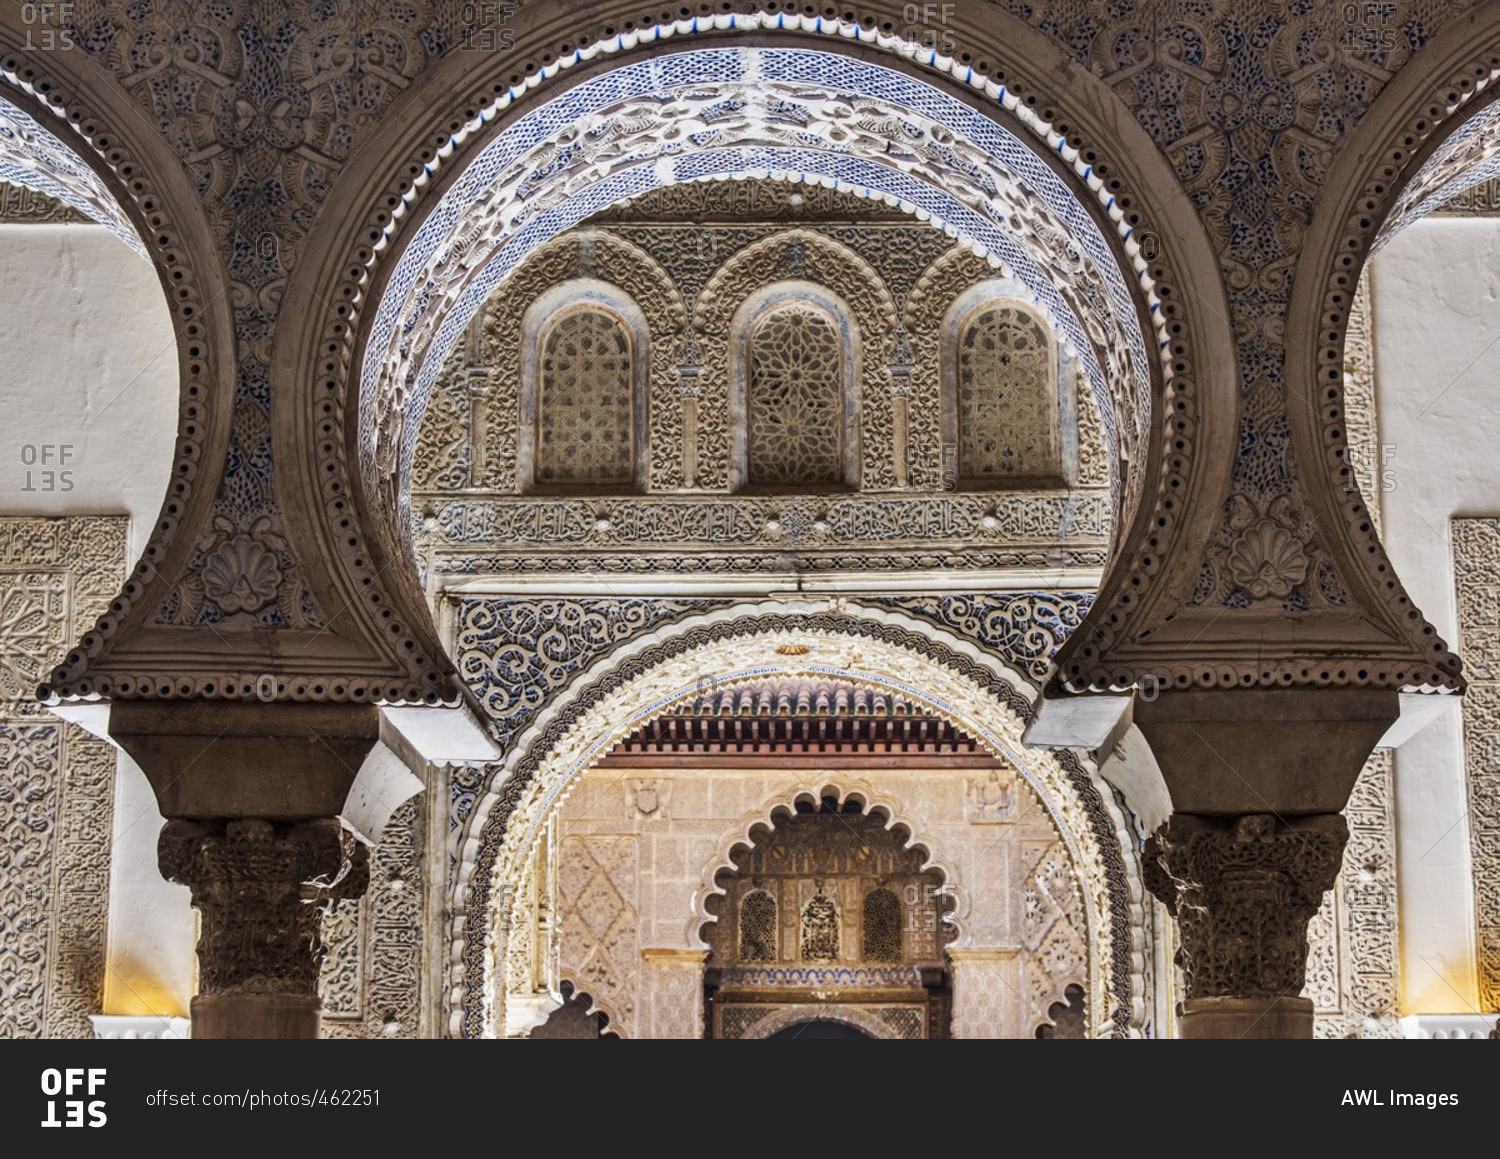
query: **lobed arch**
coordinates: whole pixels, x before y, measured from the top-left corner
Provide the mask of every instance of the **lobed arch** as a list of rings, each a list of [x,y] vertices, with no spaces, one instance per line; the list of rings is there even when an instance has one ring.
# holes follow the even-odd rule
[[[709,899],[726,893],[716,882],[722,872],[734,872],[733,851],[738,846],[754,846],[753,830],[759,827],[776,828],[783,813],[795,813],[798,803],[816,804],[824,797],[833,797],[841,807],[850,800],[859,804],[861,813],[872,816],[877,810],[885,815],[884,829],[893,832],[900,827],[908,834],[901,847],[923,852],[922,871],[934,870],[942,875],[945,886],[952,889],[956,905],[953,916],[959,935],[955,945],[963,945],[964,930],[963,917],[973,903],[954,861],[936,855],[937,842],[929,836],[931,829],[925,820],[914,815],[909,807],[878,791],[857,777],[820,777],[818,788],[800,778],[741,817],[724,836],[703,869],[685,930],[688,945],[701,949],[707,946],[700,933],[705,924],[722,919],[709,911]]]
[[[208,525],[229,441],[233,407],[236,342],[230,301],[218,287],[227,283],[222,258],[200,198],[172,147],[142,120],[139,107],[117,78],[84,51],[42,53],[25,50],[27,30],[18,7],[0,11],[0,118],[23,133],[0,148],[3,178],[48,193],[97,220],[156,268],[175,331],[180,382],[176,447],[162,504],[145,546],[109,608],[60,661],[37,692],[42,701],[119,696],[173,696],[195,690],[173,669],[161,666],[162,638],[147,627],[145,647],[137,651],[144,625],[188,562],[202,528]]]
[[[1411,601],[1389,561],[1354,477],[1344,420],[1344,352],[1350,312],[1363,266],[1386,239],[1465,185],[1460,168],[1472,149],[1490,155],[1500,70],[1500,11],[1486,5],[1437,33],[1408,68],[1401,70],[1381,91],[1335,157],[1296,267],[1286,333],[1288,378],[1308,385],[1289,407],[1295,451],[1322,484],[1308,488],[1310,502],[1324,526],[1342,531],[1329,537],[1343,573],[1361,585],[1364,605],[1379,612],[1383,646],[1357,662],[1311,673],[1312,682],[1462,690],[1461,662]]]
[[[1031,716],[1033,691],[997,658],[953,634],[884,609],[811,601],[789,612],[784,602],[738,604],[646,633],[597,662],[548,705],[518,738],[486,787],[457,839],[445,990],[448,1033],[458,1038],[494,1035],[495,1002],[503,960],[496,900],[503,900],[505,883],[519,880],[548,818],[584,772],[632,730],[709,685],[771,675],[819,675],[899,691],[957,726],[1018,769],[1053,818],[1081,884],[1090,943],[1090,1003],[1100,1034],[1125,1036],[1140,1032],[1146,1021],[1144,970],[1146,931],[1138,845],[1130,821],[1091,765],[1073,753],[1025,749],[1020,735]]]
[[[597,40],[581,40],[576,23],[541,7],[520,15],[514,53],[450,54],[407,98],[400,98],[364,153],[341,176],[338,217],[325,207],[326,229],[313,231],[301,264],[306,277],[291,289],[277,348],[301,368],[300,406],[291,443],[308,451],[291,470],[312,522],[357,514],[361,538],[324,534],[323,572],[347,601],[369,603],[380,597],[402,614],[388,642],[427,655],[437,647],[410,568],[381,569],[383,561],[407,553],[400,482],[384,484],[375,463],[376,383],[363,369],[381,363],[373,318],[383,300],[403,296],[393,270],[416,237],[441,238],[439,203],[489,142],[545,98],[617,72],[650,46],[653,67],[700,44],[769,44],[814,48],[840,61],[874,62],[953,100],[991,125],[1012,124],[1029,173],[1068,191],[1068,219],[1103,244],[1100,269],[1121,268],[1129,318],[1120,331],[1148,348],[1144,393],[1130,392],[1130,425],[1144,441],[1127,451],[1117,530],[1119,576],[1107,582],[1105,595],[1122,599],[1098,619],[1104,641],[1151,600],[1140,597],[1142,579],[1164,572],[1171,593],[1191,587],[1190,572],[1161,566],[1182,531],[1206,537],[1228,468],[1232,425],[1202,416],[1200,393],[1222,394],[1221,415],[1232,411],[1233,377],[1214,370],[1233,365],[1221,282],[1206,236],[1167,166],[1137,127],[1112,113],[1119,102],[1100,81],[1063,59],[1038,33],[1003,12],[959,24],[965,48],[952,58],[920,51],[887,29],[900,11],[814,15],[738,13],[697,20],[674,17],[643,33],[633,12],[600,9]],[[794,158],[757,153],[761,165],[745,172],[827,182],[819,157],[804,150]],[[901,182],[895,198],[931,215],[932,189],[891,170],[880,179]],[[1061,73],[1083,94],[1065,117],[1045,94]],[[419,409],[418,393],[404,388],[399,408],[387,397],[384,414],[406,424]],[[313,293],[335,305],[336,320],[324,326],[296,301]],[[396,348],[399,361],[423,343],[436,352],[435,331],[413,328]],[[1196,294],[1178,294],[1172,260],[1195,269]],[[650,168],[658,182],[715,174],[674,170],[656,160]],[[589,212],[623,192],[623,181],[596,189]],[[380,444],[387,466],[401,461],[403,435]],[[1146,190],[1167,214],[1150,215],[1129,189]],[[1154,259],[1147,263],[1134,236],[1149,229]],[[548,210],[545,229],[564,229],[572,222]],[[481,297],[485,286],[470,276],[461,293]],[[379,156],[409,158],[395,174]],[[448,249],[448,257],[471,273],[478,267]],[[1100,410],[1112,418],[1122,407],[1107,399]],[[1101,289],[1087,315],[1111,299]],[[1080,346],[1097,351],[1093,335]],[[861,181],[855,191],[878,192]]]

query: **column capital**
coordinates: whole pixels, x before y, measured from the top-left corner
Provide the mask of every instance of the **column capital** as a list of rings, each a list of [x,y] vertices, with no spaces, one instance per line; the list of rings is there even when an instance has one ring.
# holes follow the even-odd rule
[[[1176,814],[1147,841],[1145,851],[1146,884],[1179,922],[1181,948],[1177,957],[1184,974],[1187,999],[1297,999],[1305,984],[1308,924],[1337,877],[1349,829],[1341,814],[1328,814],[1284,819],[1265,813],[1229,818]]]
[[[325,951],[319,929],[323,915],[336,900],[360,897],[368,886],[368,850],[330,817],[289,823],[256,817],[225,820],[169,820],[157,843],[160,867],[165,878],[188,886],[203,922],[199,944],[200,992],[193,1002],[194,1037],[318,1037],[318,978]]]

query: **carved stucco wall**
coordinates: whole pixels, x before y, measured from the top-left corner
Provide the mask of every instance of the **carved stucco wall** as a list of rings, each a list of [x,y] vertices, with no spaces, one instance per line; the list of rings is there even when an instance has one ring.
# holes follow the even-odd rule
[[[1063,436],[1077,460],[1075,491],[1001,490],[957,493],[946,471],[939,364],[945,310],[967,289],[994,276],[994,269],[934,228],[906,219],[881,220],[850,194],[816,201],[824,217],[793,228],[764,218],[773,209],[793,217],[811,212],[786,208],[786,183],[751,182],[750,206],[765,205],[757,220],[641,223],[640,214],[689,214],[696,187],[664,191],[640,209],[635,204],[542,246],[495,292],[483,311],[481,328],[454,349],[433,389],[413,470],[419,551],[437,574],[659,570],[683,566],[683,550],[699,572],[783,569],[790,555],[800,570],[837,570],[876,567],[1101,567],[1110,530],[1108,455],[1098,407],[1073,361],[1063,358],[1068,427]],[[712,492],[732,478],[732,315],[755,290],[792,276],[825,287],[851,305],[860,334],[859,442],[865,489],[910,488],[901,499],[800,495],[765,497],[683,494],[684,480]],[[584,275],[617,286],[643,308],[651,331],[648,403],[649,491],[657,494],[579,498],[515,497],[521,372],[528,340],[521,318],[550,285]]]
[[[1471,857],[1479,999],[1482,1012],[1500,1009],[1500,754],[1500,605],[1500,518],[1454,518],[1450,523],[1455,574],[1460,642],[1472,676],[1463,704],[1465,761],[1469,795],[1467,821]]]
[[[1088,946],[1081,891],[1067,853],[1046,810],[1023,780],[1011,773],[1012,803],[1003,811],[974,807],[987,774],[984,770],[946,768],[845,772],[656,768],[647,757],[631,770],[597,769],[579,778],[560,807],[558,822],[559,862],[557,894],[561,975],[592,997],[624,1037],[701,1037],[702,963],[695,900],[709,885],[728,841],[769,816],[774,806],[833,785],[840,793],[857,790],[865,800],[891,802],[895,820],[928,819],[914,836],[947,872],[964,917],[960,934],[965,964],[1003,949],[1014,959],[1014,982],[985,1005],[974,991],[955,994],[954,1017],[971,1037],[1030,1037],[1069,984],[1085,984]],[[661,1003],[660,985],[690,994],[688,978],[697,989],[696,1001],[673,1017]]]
[[[1400,1038],[1397,874],[1394,798],[1394,750],[1377,748],[1360,774],[1344,813],[1351,832],[1338,879],[1309,926],[1309,954],[1305,995],[1315,1002],[1315,1038]]]
[[[50,714],[35,701],[34,691],[58,656],[90,625],[115,594],[124,575],[127,518],[78,516],[62,518],[0,517],[0,870],[0,995],[0,1038],[92,1038],[89,1016],[102,1012],[110,855],[116,760],[111,746]]]
[[[371,856],[369,888],[361,899],[338,901],[322,926],[327,953],[318,987],[324,1006],[322,1029],[324,1038],[417,1038],[421,1030],[422,973],[425,955],[424,899],[431,886],[420,837],[423,809],[416,798],[396,808]]]

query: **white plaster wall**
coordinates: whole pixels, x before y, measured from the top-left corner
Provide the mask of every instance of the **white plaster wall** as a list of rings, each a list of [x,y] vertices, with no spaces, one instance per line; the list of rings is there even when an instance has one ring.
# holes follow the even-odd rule
[[[132,563],[142,550],[166,490],[175,442],[177,403],[177,358],[169,310],[154,269],[99,225],[0,225],[0,515],[124,515],[130,518],[129,549]],[[104,1013],[186,1016],[193,989],[194,923],[186,889],[163,882],[156,868],[156,839],[162,822],[144,774],[122,754],[118,763]],[[69,447],[67,463],[25,462],[27,447]],[[44,470],[70,470],[68,490],[60,476],[44,491]]]
[[[1382,508],[1386,549],[1411,598],[1451,646],[1457,643],[1455,587],[1448,523],[1454,516],[1500,516],[1500,219],[1429,218],[1403,230],[1371,263],[1378,439],[1384,448]],[[1462,721],[1455,709],[1402,745],[1395,759],[1403,1013],[1475,1013],[1477,998]]]

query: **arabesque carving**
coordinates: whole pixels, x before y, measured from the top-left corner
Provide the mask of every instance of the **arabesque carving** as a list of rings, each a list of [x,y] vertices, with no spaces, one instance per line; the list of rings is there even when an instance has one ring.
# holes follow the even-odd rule
[[[33,695],[51,664],[109,603],[124,574],[127,520],[121,517],[78,516],[61,518],[0,517],[0,864],[5,870],[0,903],[0,1038],[92,1038],[91,1017],[102,1010],[116,762],[114,748],[48,713]]]

